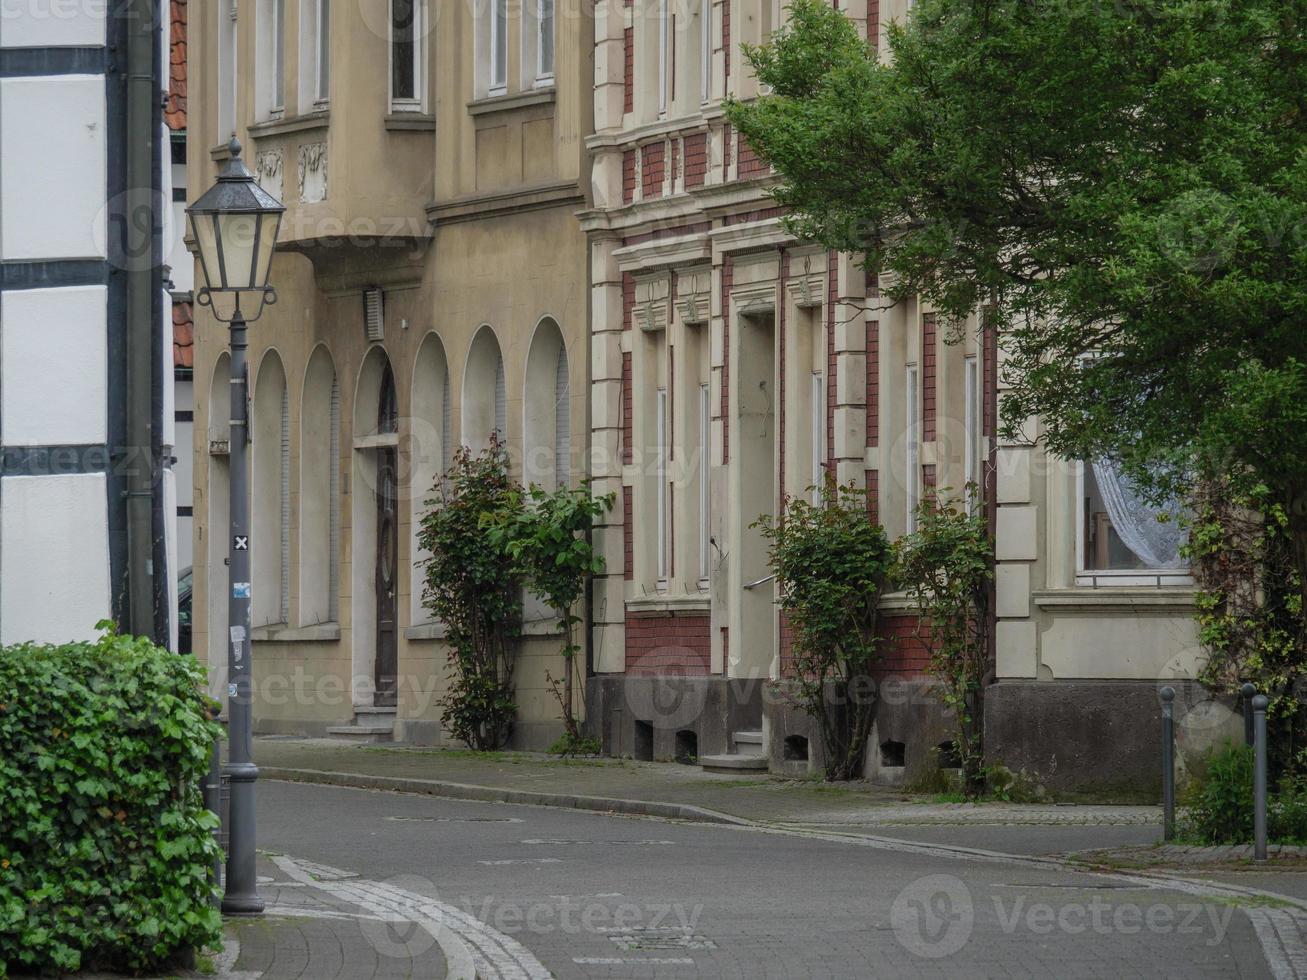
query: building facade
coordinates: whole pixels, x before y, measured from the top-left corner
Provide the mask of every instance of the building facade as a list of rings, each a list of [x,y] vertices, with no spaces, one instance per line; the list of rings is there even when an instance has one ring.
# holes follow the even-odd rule
[[[931,489],[977,485],[995,537],[995,673],[985,701],[991,758],[1034,772],[1054,789],[1145,793],[1155,782],[1159,683],[1176,683],[1185,698],[1203,697],[1190,680],[1201,658],[1193,623],[1193,590],[1181,560],[1175,522],[1163,527],[1110,465],[1050,458],[1037,444],[1037,419],[1017,443],[1000,440],[995,422],[1000,399],[1001,340],[970,322],[956,336],[921,302],[888,303],[856,257],[831,253],[789,237],[768,195],[772,173],[722,116],[723,97],[751,98],[757,91],[740,45],[761,43],[781,21],[783,5],[765,0],[707,0],[685,4],[617,0],[597,7],[593,209],[584,214],[591,278],[592,458],[598,492],[615,491],[622,505],[598,534],[608,571],[594,587],[592,709],[606,752],[647,758],[708,757],[762,754],[751,766],[801,772],[819,764],[819,739],[769,683],[784,678],[790,642],[756,521],[826,477],[868,488],[874,512],[892,538],[912,529],[914,508]],[[952,726],[931,694],[915,617],[903,596],[884,601],[886,643],[868,776],[890,783],[919,783],[949,761]],[[848,0],[840,6],[884,52],[884,23],[906,14],[907,0]],[[1196,749],[1224,731],[1229,712],[1214,706],[1183,738]]]
[[[253,638],[256,731],[387,737],[438,743],[447,648],[424,606],[416,528],[434,484],[460,443],[481,451],[494,433],[507,444],[515,477],[550,486],[584,471],[588,366],[585,240],[573,214],[589,199],[593,22],[578,2],[439,4],[429,0],[369,0],[352,6],[316,0],[213,1],[191,7],[190,197],[209,187],[235,133],[262,185],[287,205],[271,277],[279,298],[251,328]],[[227,646],[227,363],[225,330],[195,308],[195,648],[212,663],[215,689],[223,689]],[[523,655],[517,671],[517,744],[546,745],[562,730],[545,675],[561,671],[559,627],[538,603],[528,602]]]
[[[174,523],[176,484],[171,470],[172,422],[171,345],[165,335],[163,268],[167,189],[160,98],[166,88],[158,8],[130,2],[54,9],[43,3],[9,4],[0,24],[0,405],[0,644],[28,641],[60,642],[92,638],[101,619],[164,643],[175,640]]]

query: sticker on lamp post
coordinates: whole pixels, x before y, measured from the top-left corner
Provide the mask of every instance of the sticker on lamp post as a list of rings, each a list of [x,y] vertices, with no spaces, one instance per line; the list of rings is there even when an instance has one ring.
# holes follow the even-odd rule
[[[251,585],[247,582],[237,582],[232,584],[232,597],[236,599],[251,599]]]
[[[233,535],[233,549],[236,551],[248,551],[249,536],[247,535]]]

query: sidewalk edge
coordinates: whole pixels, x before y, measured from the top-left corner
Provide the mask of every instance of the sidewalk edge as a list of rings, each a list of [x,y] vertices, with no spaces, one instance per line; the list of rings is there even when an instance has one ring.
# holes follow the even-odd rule
[[[305,769],[259,766],[259,777],[274,780],[410,793],[470,801],[540,806],[741,826],[755,826],[753,821],[694,805],[652,801],[537,792],[434,780]]]

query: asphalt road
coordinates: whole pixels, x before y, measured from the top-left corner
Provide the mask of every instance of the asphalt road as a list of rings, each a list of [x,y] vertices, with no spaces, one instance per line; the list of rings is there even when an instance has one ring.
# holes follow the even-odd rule
[[[415,930],[428,946],[437,941],[454,975],[461,964],[482,976],[799,978],[806,977],[1291,977],[1307,965],[1296,936],[1303,918],[1270,904],[1177,890],[1126,876],[1092,876],[1039,862],[950,856],[931,844],[875,844],[523,806],[463,802],[352,789],[263,781],[258,786],[260,848],[279,857],[275,877],[304,894],[325,889],[334,905],[382,918],[363,931],[384,959],[412,948]],[[426,923],[424,933],[403,920]]]

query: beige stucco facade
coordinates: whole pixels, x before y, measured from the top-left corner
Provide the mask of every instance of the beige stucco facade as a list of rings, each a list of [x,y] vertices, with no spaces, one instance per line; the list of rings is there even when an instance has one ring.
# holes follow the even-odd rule
[[[472,5],[429,3],[416,14],[413,49],[398,50],[388,39],[394,7],[383,0],[330,5],[328,40],[315,33],[314,0],[284,0],[284,8],[246,2],[237,11],[234,85],[228,3],[203,2],[191,15],[191,199],[212,182],[233,128],[259,181],[287,204],[271,278],[279,298],[250,329],[255,699],[256,731],[321,733],[332,727],[391,723],[398,738],[438,742],[447,648],[422,605],[416,527],[432,485],[458,443],[482,449],[495,429],[502,433],[517,477],[552,486],[560,464],[574,480],[584,473],[588,367],[585,243],[573,213],[586,204],[590,171],[583,139],[591,127],[592,21],[579,2],[557,4],[553,78],[534,78],[524,55],[534,28],[516,9],[508,21],[503,93],[489,94],[475,50],[485,26]],[[226,331],[199,311],[196,332],[195,649],[214,665],[215,690],[222,690],[226,648]],[[559,631],[537,603],[528,602],[523,656],[516,671],[519,744],[544,745],[562,728],[544,673],[560,674]],[[390,452],[396,462],[398,526],[395,592],[398,698],[393,711],[374,706],[379,600],[378,564],[387,516],[378,510],[378,465]],[[267,101],[277,70],[261,17],[284,17],[280,112]],[[379,402],[387,368],[393,378],[396,432],[379,418]],[[311,59],[329,50],[330,70],[325,100]],[[412,51],[414,75],[396,79],[395,62]]]

